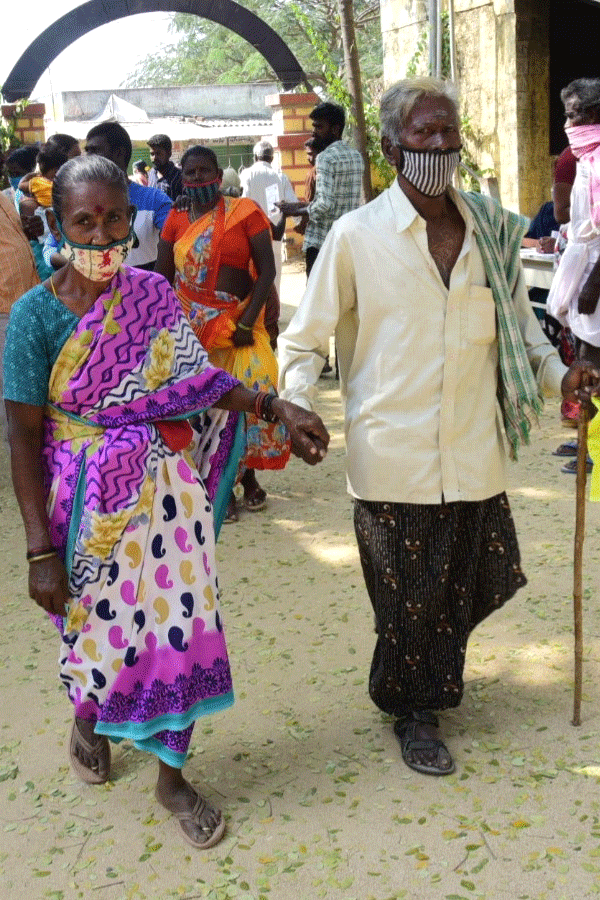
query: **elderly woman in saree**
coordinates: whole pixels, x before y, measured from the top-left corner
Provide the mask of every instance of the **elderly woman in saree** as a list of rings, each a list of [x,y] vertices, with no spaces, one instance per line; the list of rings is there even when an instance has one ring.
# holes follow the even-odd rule
[[[275,395],[278,376],[277,364],[265,325],[265,306],[274,282],[275,268],[269,220],[254,201],[222,195],[220,189],[222,173],[213,150],[202,146],[192,146],[182,156],[183,189],[189,203],[184,209],[172,209],[162,229],[155,269],[171,282],[199,340],[208,352],[210,362],[232,374],[248,387]],[[246,510],[257,511],[266,507],[266,494],[257,481],[254,470],[284,468],[289,455],[280,424],[261,422],[257,417],[247,417],[247,448],[241,480]],[[227,517],[229,521],[238,520],[235,499],[232,493]]]
[[[73,159],[61,167],[53,183],[53,212],[47,214],[69,264],[17,300],[10,314],[4,368],[13,482],[25,525],[30,595],[52,618],[61,635],[59,673],[75,709],[69,749],[72,767],[86,783],[104,783],[110,778],[110,743],[127,739],[158,757],[157,801],[175,815],[186,839],[196,847],[211,847],[223,836],[225,819],[181,775],[195,719],[233,703],[232,683],[220,609],[214,545],[243,449],[242,412],[286,424],[294,451],[313,464],[325,455],[328,436],[320,420],[289,403],[247,390],[229,374],[212,366],[166,280],[161,276],[121,265],[134,238],[125,174],[109,160],[96,156]]]

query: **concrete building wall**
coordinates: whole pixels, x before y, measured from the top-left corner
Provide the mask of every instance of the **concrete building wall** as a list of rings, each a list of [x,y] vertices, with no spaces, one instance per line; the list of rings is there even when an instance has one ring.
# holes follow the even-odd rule
[[[245,116],[260,116],[268,118],[271,112],[265,101],[265,97],[279,90],[277,82],[256,83],[229,85],[204,85],[146,88],[122,88],[111,90],[67,91],[46,100],[48,110],[53,106],[61,111],[63,119],[91,119],[103,110],[112,93],[146,111],[150,117],[181,116],[200,116],[210,118],[239,118]]]
[[[548,91],[549,87],[549,5],[541,0],[454,0],[457,54],[457,77],[461,98],[461,110],[467,121],[463,136],[467,153],[485,173],[491,170],[498,179],[502,202],[508,207],[531,216],[550,195],[553,165],[549,153]],[[418,43],[428,26],[426,0],[382,0],[381,14],[384,51],[384,77],[387,85],[404,76]],[[428,65],[428,51],[426,47],[419,60],[419,71],[424,74]]]

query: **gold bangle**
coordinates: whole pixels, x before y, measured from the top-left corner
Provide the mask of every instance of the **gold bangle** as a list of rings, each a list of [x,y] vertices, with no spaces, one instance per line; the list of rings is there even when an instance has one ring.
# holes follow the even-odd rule
[[[237,327],[245,331],[251,332],[254,328],[252,326],[248,326],[238,321],[237,323]]]
[[[41,554],[30,557],[28,560],[29,563],[45,560],[54,557],[58,556],[57,551],[49,551]]]

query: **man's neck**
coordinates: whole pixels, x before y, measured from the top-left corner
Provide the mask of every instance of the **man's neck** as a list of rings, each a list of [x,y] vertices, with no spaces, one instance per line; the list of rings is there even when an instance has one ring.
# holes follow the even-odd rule
[[[420,192],[401,175],[399,174],[397,179],[401,190],[407,197],[420,216],[427,221],[432,222],[446,217],[449,213],[451,199],[445,191],[441,196],[433,197],[428,197]]]

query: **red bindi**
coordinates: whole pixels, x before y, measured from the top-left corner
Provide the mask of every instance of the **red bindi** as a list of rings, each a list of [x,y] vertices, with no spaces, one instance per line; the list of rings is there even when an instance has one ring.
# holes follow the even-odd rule
[[[95,208],[95,213],[98,214],[102,214],[104,211],[104,207],[100,205],[96,205]]]

